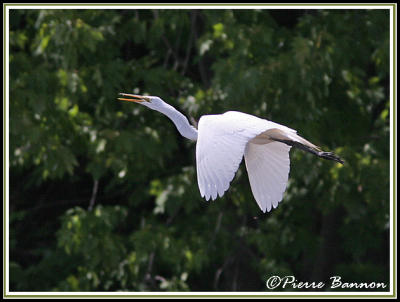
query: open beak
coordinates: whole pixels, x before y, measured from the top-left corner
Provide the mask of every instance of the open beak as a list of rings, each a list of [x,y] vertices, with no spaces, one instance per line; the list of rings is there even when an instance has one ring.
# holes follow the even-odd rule
[[[145,96],[130,94],[122,93],[118,93],[123,96],[125,97],[119,97],[118,100],[134,102],[138,103],[145,102],[150,102],[149,98]],[[130,98],[127,98],[128,97]]]

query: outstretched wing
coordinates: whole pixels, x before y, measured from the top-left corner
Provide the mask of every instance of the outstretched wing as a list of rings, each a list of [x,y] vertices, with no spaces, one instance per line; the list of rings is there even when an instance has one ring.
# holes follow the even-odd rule
[[[286,132],[295,133],[295,131],[284,126],[240,112],[231,111],[220,115],[208,115],[201,117],[198,127],[198,138],[196,148],[197,176],[201,196],[207,199],[216,199],[219,194],[220,198],[228,188],[237,170],[245,152],[246,146],[248,142],[260,134],[270,129],[281,129]],[[283,145],[282,143],[275,143]]]
[[[290,167],[289,151],[291,147],[285,144],[278,142],[274,142],[266,144],[256,144],[250,143],[246,145],[245,154],[245,162],[253,195],[259,206],[263,212],[269,211],[273,208],[276,208],[283,197],[283,194],[286,189]]]

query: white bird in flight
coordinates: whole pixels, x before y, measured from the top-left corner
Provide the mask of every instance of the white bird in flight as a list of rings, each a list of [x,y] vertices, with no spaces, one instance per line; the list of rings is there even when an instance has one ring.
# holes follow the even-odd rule
[[[233,179],[244,156],[252,193],[260,209],[265,213],[278,206],[286,189],[290,167],[289,151],[293,146],[323,158],[336,161],[343,164],[343,160],[331,152],[324,152],[318,147],[296,134],[297,131],[280,124],[237,111],[231,111],[221,114],[202,116],[198,123],[198,129],[192,126],[183,114],[157,96],[145,96],[132,94],[120,93],[123,97],[118,98],[119,100],[135,102],[162,113],[172,120],[181,135],[191,140],[197,141],[196,148],[196,160],[198,185],[202,198],[215,200],[218,196],[222,197]]]

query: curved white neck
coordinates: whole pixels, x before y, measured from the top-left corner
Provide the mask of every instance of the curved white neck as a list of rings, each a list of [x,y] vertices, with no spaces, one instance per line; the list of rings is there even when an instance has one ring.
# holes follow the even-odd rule
[[[181,113],[172,106],[166,103],[163,107],[156,109],[160,112],[164,114],[171,119],[182,136],[183,136],[191,140],[197,140],[198,132],[189,122],[187,118]]]

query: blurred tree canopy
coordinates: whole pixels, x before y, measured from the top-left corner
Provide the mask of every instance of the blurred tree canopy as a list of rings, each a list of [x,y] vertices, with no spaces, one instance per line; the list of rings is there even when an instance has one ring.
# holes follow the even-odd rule
[[[86,9],[42,10],[15,9],[10,11],[10,226],[10,291],[266,291],[265,281],[270,276],[294,275],[300,281],[329,281],[329,277],[338,275],[348,282],[389,282],[389,151],[389,11],[385,10],[125,10],[90,10]],[[299,134],[325,149],[334,151],[347,161],[341,165],[292,149],[289,186],[278,208],[269,213],[262,214],[252,196],[245,168],[241,166],[228,192],[214,202],[205,202],[198,192],[195,165],[195,144],[181,137],[167,117],[138,105],[116,101],[119,92],[146,93],[159,96],[196,121],[202,115],[237,110],[275,121],[298,130]]]

